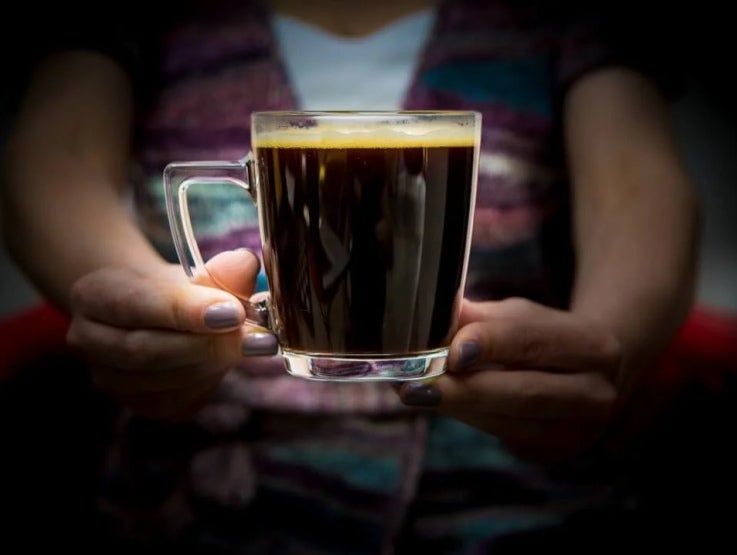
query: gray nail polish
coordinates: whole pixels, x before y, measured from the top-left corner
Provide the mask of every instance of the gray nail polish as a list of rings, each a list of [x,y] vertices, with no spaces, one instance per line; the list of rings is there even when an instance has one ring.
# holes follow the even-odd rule
[[[458,367],[462,369],[470,366],[478,360],[480,353],[480,347],[477,342],[470,341],[462,343],[459,347]]]
[[[212,329],[221,329],[233,327],[239,325],[240,321],[239,317],[238,308],[236,304],[232,302],[222,302],[211,305],[207,308],[204,315],[204,321],[206,326]]]
[[[264,332],[252,332],[245,337],[242,343],[242,351],[244,356],[250,356],[273,355],[278,352],[278,342],[276,336],[270,333]]]
[[[401,401],[407,405],[419,407],[434,407],[440,404],[441,398],[441,391],[434,385],[429,383],[413,382],[404,384],[399,391]]]

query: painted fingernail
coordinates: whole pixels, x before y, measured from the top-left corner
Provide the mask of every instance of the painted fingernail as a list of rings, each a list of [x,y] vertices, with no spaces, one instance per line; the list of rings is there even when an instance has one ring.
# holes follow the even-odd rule
[[[242,343],[242,351],[244,356],[253,356],[272,355],[278,353],[278,342],[276,336],[270,333],[264,332],[252,332],[245,337]]]
[[[206,326],[212,329],[223,329],[238,326],[240,323],[238,307],[235,302],[222,302],[211,305],[207,308],[204,315],[204,321]]]
[[[441,391],[434,385],[429,383],[411,382],[403,385],[399,392],[400,399],[406,405],[418,407],[434,407],[440,404],[441,398]]]
[[[473,364],[478,360],[480,353],[480,347],[477,342],[470,341],[460,344],[459,349],[458,368],[463,369],[467,368]]]

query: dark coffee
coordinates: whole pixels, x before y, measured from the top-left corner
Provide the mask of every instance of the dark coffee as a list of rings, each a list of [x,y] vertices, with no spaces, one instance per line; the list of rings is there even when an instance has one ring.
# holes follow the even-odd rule
[[[447,146],[437,140],[430,146],[404,141],[388,147],[372,144],[296,145],[276,140],[256,148],[259,171],[259,206],[264,243],[264,263],[278,320],[276,326],[284,349],[318,355],[420,353],[447,346],[455,327],[465,271],[465,262],[474,190],[474,147],[472,143]]]

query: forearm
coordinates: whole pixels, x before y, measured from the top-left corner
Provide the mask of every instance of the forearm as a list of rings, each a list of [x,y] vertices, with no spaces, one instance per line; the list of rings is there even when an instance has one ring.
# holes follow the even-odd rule
[[[41,66],[31,83],[4,153],[3,168],[3,223],[8,250],[45,296],[62,307],[66,307],[71,284],[86,273],[104,265],[125,265],[140,267],[161,262],[133,221],[122,197],[128,178],[128,158],[132,112],[132,95],[126,74],[111,61],[99,55],[86,52],[71,52],[54,57]]]
[[[572,94],[598,95],[609,109],[593,112],[573,106],[568,114],[574,123],[570,126],[569,141],[581,145],[571,158],[574,181],[574,238],[578,255],[576,280],[573,293],[572,310],[604,324],[616,334],[621,343],[624,359],[618,385],[623,393],[635,385],[639,371],[652,362],[682,322],[692,303],[696,276],[699,223],[697,204],[690,178],[679,156],[677,143],[669,130],[665,106],[648,84],[630,76],[624,76],[624,89],[636,92],[607,98],[607,80],[617,79],[617,75],[602,75]],[[629,115],[621,121],[623,112]]]
[[[686,194],[664,199],[651,191],[643,190],[617,207],[609,216],[601,213],[597,219],[594,211],[578,218],[578,267],[572,302],[573,311],[602,322],[615,332],[622,344],[626,367],[633,371],[652,362],[680,326],[693,301],[696,272],[696,249],[698,228],[695,204]],[[626,373],[619,377],[624,381],[633,376]]]
[[[58,190],[46,195],[25,196],[21,198],[6,197],[8,208],[3,216],[4,234],[9,253],[45,297],[62,308],[67,308],[71,286],[81,276],[105,265],[126,266],[143,270],[164,263],[141,233],[122,202],[109,190],[87,187],[90,191],[83,195],[74,193],[75,187],[65,188],[63,184],[72,182],[81,187],[85,177],[75,176],[72,171],[57,183]],[[45,188],[28,186],[30,191],[37,191]]]

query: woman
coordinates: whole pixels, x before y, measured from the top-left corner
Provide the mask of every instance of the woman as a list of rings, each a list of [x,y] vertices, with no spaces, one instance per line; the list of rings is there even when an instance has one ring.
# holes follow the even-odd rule
[[[615,41],[606,20],[532,4],[405,1],[356,6],[327,0],[308,4],[284,0],[271,3],[191,3],[142,29],[134,9],[101,36],[71,33],[53,40],[53,52],[35,65],[6,153],[5,220],[11,252],[44,294],[71,314],[69,342],[91,356],[91,378],[124,409],[105,470],[100,505],[121,545],[176,546],[198,552],[382,552],[425,549],[453,552],[521,547],[536,539],[556,537],[569,546],[595,540],[584,534],[549,535],[551,530],[567,530],[576,515],[621,510],[620,473],[600,475],[614,438],[619,436],[641,381],[686,314],[692,299],[698,222],[694,194],[667,119],[667,83],[629,45]],[[238,299],[202,280],[191,284],[168,255],[168,230],[161,200],[160,174],[166,161],[186,159],[236,159],[249,149],[248,116],[252,110],[304,108],[364,108],[370,100],[385,109],[473,108],[485,115],[477,213],[468,291],[446,374],[432,384],[334,386],[297,381],[283,373],[274,337],[248,327]],[[210,272],[246,296],[255,290],[259,259],[247,250],[221,251],[248,243],[254,230],[234,230],[202,214]],[[346,67],[389,67],[388,59],[400,67],[389,79],[345,80]],[[132,181],[137,209],[133,218],[124,193]]]

